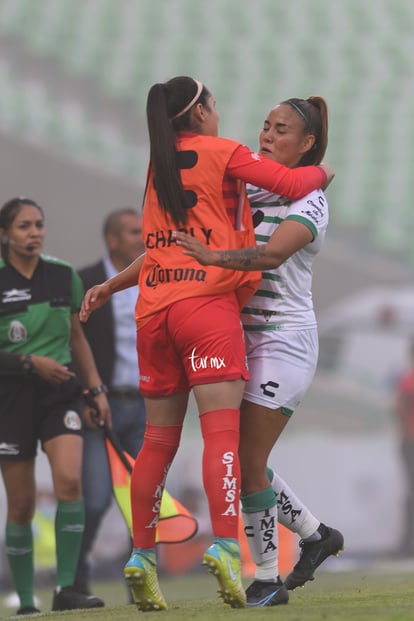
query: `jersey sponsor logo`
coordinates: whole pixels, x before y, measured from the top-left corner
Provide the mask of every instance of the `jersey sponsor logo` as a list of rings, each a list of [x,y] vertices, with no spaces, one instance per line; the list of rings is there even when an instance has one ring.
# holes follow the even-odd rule
[[[2,292],[2,299],[1,303],[8,303],[21,301],[30,300],[32,296],[29,288],[25,289],[15,289],[17,288]]]
[[[80,430],[81,428],[81,420],[78,414],[78,413],[73,410],[68,410],[65,414],[63,421],[65,426],[67,429],[76,430]]]
[[[269,390],[269,386],[271,388],[277,389],[279,386],[278,382],[268,381],[267,383],[259,385],[262,390],[264,395],[273,398],[276,394],[273,390]]]
[[[186,233],[196,238],[195,229],[194,227],[187,228],[183,227],[175,230],[171,229],[165,230],[160,230],[152,232],[147,235],[145,244],[147,248],[151,249],[166,248],[177,245],[177,241],[175,235],[176,231]],[[207,229],[204,227],[197,227],[197,230],[200,231],[202,239],[206,245],[210,245],[210,240],[213,229]]]
[[[146,285],[149,287],[154,288],[161,284],[171,283],[175,282],[176,283],[188,281],[205,282],[207,274],[206,270],[186,267],[169,268],[163,269],[158,263],[146,277]]]
[[[18,455],[20,451],[17,444],[10,444],[5,442],[1,442],[3,443],[0,443],[0,455]]]
[[[27,338],[27,330],[21,322],[17,320],[12,320],[9,326],[8,335],[9,341],[13,343],[19,343],[25,341]]]
[[[190,360],[192,369],[195,373],[199,370],[208,368],[215,369],[219,369],[226,368],[225,359],[219,356],[198,356],[196,353],[196,348],[194,348],[191,353],[188,359]]]

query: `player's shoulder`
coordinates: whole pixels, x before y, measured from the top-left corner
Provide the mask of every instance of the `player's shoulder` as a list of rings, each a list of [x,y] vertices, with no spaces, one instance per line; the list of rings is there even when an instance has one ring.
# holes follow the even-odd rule
[[[329,208],[328,202],[325,194],[322,189],[314,190],[303,197],[297,200],[292,203],[291,208],[306,210],[313,210],[317,212],[321,215],[328,214]]]

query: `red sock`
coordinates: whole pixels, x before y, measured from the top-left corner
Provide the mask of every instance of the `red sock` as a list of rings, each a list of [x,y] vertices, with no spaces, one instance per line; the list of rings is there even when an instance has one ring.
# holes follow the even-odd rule
[[[168,472],[179,445],[182,429],[182,425],[172,426],[166,426],[152,425],[147,422],[143,445],[136,459],[131,479],[131,501],[133,532],[133,547],[150,548],[155,546],[156,529],[158,521],[162,494]]]
[[[240,467],[238,455],[239,437],[239,410],[228,408],[203,413],[200,417],[201,428],[204,441],[204,447],[202,464],[204,488],[208,499],[212,529],[215,537],[226,537],[238,539],[238,524],[240,489]]]

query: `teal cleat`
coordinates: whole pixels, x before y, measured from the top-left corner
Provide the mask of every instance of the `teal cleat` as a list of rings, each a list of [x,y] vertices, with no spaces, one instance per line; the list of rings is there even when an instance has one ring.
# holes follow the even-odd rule
[[[131,590],[133,599],[139,610],[144,611],[156,611],[167,610],[168,607],[160,588],[157,577],[155,551],[151,550],[147,550],[135,549],[124,568],[124,576],[127,583]]]
[[[237,542],[229,541],[216,538],[215,543],[210,546],[204,554],[202,564],[207,566],[209,572],[216,576],[219,584],[219,594],[222,599],[233,608],[241,608],[246,607],[246,595],[242,584],[241,573],[240,549]]]

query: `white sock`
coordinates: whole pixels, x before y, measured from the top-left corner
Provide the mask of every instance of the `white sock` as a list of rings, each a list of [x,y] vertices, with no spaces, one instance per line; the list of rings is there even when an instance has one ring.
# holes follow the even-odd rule
[[[317,532],[320,522],[294,493],[284,480],[273,471],[273,478],[271,482],[272,487],[277,495],[278,502],[277,506],[278,514],[278,521],[290,530],[296,533],[303,539],[308,539],[313,536],[314,540],[322,538]],[[271,471],[269,467],[268,471],[269,475]]]
[[[266,581],[275,581],[279,575],[278,566],[278,540],[277,517],[277,505],[261,511],[247,513],[242,510],[242,515],[247,539],[252,557],[256,565],[255,579]]]

